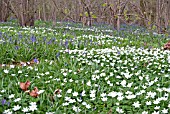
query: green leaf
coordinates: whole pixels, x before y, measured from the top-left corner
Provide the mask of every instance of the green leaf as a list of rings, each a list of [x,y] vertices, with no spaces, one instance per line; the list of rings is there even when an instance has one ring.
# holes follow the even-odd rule
[[[107,3],[105,3],[101,5],[103,6],[101,7],[106,7],[107,5]]]

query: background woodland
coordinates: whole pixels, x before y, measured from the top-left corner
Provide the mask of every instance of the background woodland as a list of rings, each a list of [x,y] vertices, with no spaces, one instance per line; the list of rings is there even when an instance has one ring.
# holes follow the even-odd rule
[[[13,18],[17,19],[20,26],[34,26],[35,20],[52,21],[54,26],[55,26],[56,21],[64,21],[81,22],[85,26],[90,26],[94,23],[104,23],[112,25],[118,30],[120,30],[120,25],[123,24],[130,25],[137,24],[145,27],[151,30],[155,30],[159,33],[166,33],[170,24],[170,0],[0,0],[0,22],[5,22],[9,19]]]

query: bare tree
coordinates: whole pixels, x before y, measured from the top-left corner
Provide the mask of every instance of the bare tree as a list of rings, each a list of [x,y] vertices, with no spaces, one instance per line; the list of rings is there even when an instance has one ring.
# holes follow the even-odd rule
[[[156,24],[158,25],[157,28],[157,32],[160,33],[168,32],[165,30],[167,30],[169,23],[170,18],[169,17],[168,15],[170,11],[169,5],[170,7],[170,2],[167,0],[157,0],[156,9]]]
[[[120,25],[123,23],[130,25],[136,23],[145,26],[151,30],[155,27],[159,33],[164,32],[166,32],[170,22],[169,23],[170,17],[170,1],[168,0],[0,0],[0,21],[6,21],[10,14],[15,15],[15,16],[18,20],[19,24],[22,26],[34,26],[34,21],[37,19],[45,21],[49,21],[52,20],[53,24],[53,26],[55,26],[56,20],[64,21],[65,20],[76,22],[81,22],[84,24],[82,25],[90,26],[95,22],[99,22],[99,23],[103,22],[114,25],[114,27],[118,30],[120,30]]]
[[[38,3],[37,0],[10,0],[9,3],[11,9],[14,14],[18,20],[21,27],[22,26],[34,26],[35,16],[34,18],[37,9],[36,7]]]
[[[170,22],[169,23],[170,19],[170,1],[169,0],[165,0],[164,3],[164,11],[163,15],[164,19],[164,31],[166,32],[169,24]]]
[[[9,1],[10,0],[0,0],[0,22],[6,22],[8,18],[10,15]]]
[[[157,28],[157,32],[160,33],[161,31],[161,27],[160,29],[161,23],[161,10],[162,12],[161,8],[162,9],[161,7],[162,3],[161,5],[162,0],[157,0],[157,4],[156,7],[157,9],[156,22],[158,26]]]

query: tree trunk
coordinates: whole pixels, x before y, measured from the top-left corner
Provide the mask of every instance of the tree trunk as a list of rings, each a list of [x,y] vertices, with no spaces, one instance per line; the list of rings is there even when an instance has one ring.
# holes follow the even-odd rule
[[[9,3],[11,11],[12,11],[18,20],[19,21],[19,25],[22,26],[34,26],[35,16],[34,18],[36,10],[35,7],[36,3],[34,2],[37,0],[22,0],[14,1],[10,0]]]
[[[3,0],[0,0],[0,7],[1,5],[0,10],[0,22],[3,22],[3,15],[2,12],[3,14],[2,8],[3,10]]]
[[[7,0],[0,0],[0,22],[6,22],[9,16],[10,12],[9,5],[9,1]]]
[[[169,9],[170,5],[169,6],[170,2],[167,1],[169,0],[165,0],[165,4],[164,2],[165,6],[164,9],[165,11],[164,15],[165,25],[165,29],[164,27],[166,33],[168,27],[170,18],[169,19],[168,14],[170,11],[170,7]]]
[[[120,19],[121,11],[120,0],[118,0],[118,10],[117,23],[117,29],[119,32],[120,28]]]
[[[161,0],[157,0],[156,6],[157,12],[156,18],[156,22],[158,26],[157,27],[157,32],[160,33],[161,33],[161,27],[160,29],[161,25]]]

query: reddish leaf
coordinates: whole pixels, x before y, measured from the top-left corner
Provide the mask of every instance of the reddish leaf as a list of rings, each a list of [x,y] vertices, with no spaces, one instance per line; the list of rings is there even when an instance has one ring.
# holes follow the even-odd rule
[[[39,95],[38,92],[38,88],[36,87],[34,87],[34,91],[33,89],[29,94],[31,95],[29,96],[36,97]]]
[[[26,83],[20,82],[20,87],[23,91],[27,91],[27,90],[30,85],[30,81],[29,81],[24,82]]]
[[[170,50],[170,41],[168,41],[164,46],[164,50]]]

